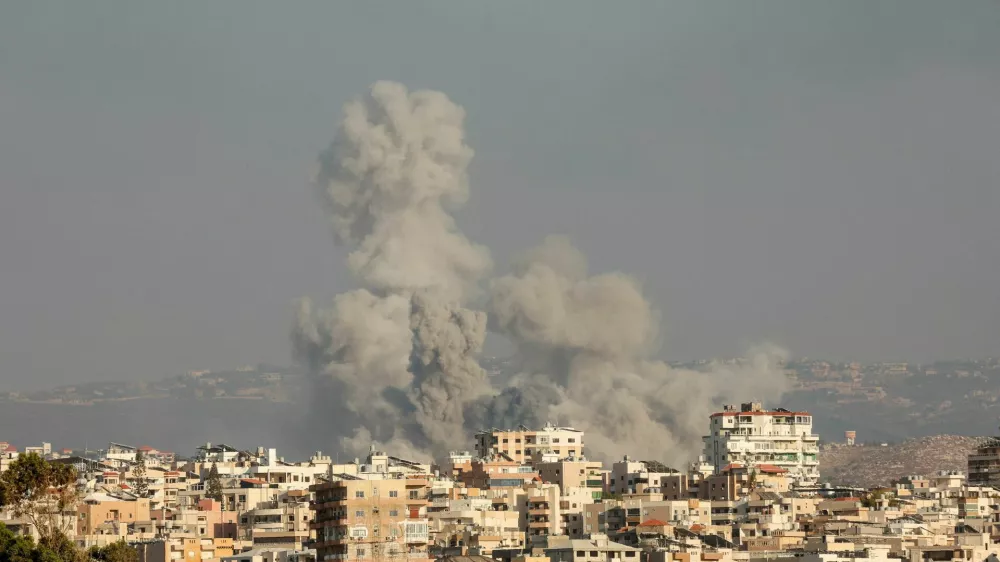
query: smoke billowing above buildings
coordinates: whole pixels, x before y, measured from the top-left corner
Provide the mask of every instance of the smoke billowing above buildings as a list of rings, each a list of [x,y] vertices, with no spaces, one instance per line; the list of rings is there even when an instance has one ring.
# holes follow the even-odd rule
[[[470,241],[458,230],[450,212],[460,207],[470,195],[467,168],[474,152],[464,142],[464,110],[439,92],[410,91],[398,84],[379,81],[365,98],[348,103],[333,144],[322,154],[315,182],[327,207],[337,242],[350,248],[348,264],[362,288],[338,295],[328,307],[317,308],[304,299],[292,333],[295,357],[316,375],[314,418],[340,436],[344,452],[354,452],[376,441],[407,455],[438,456],[471,441],[471,432],[487,426],[535,425],[547,419],[587,430],[589,455],[597,457],[627,453],[681,461],[697,454],[707,415],[721,402],[753,396],[777,397],[784,389],[783,352],[773,347],[753,350],[747,363],[712,367],[707,372],[678,370],[652,358],[657,350],[658,317],[635,280],[621,273],[590,275],[585,257],[564,238],[550,237],[516,261],[509,273],[490,280],[491,262],[487,249]],[[477,359],[487,335],[487,312],[491,329],[514,342],[519,372],[505,388],[492,388]],[[486,288],[486,311],[475,310],[469,302]]]

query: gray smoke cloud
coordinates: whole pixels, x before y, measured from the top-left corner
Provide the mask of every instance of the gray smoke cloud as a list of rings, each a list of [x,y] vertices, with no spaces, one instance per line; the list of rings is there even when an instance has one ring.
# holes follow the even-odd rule
[[[326,406],[346,415],[331,417],[331,423],[355,423],[358,427],[341,442],[345,450],[356,452],[375,440],[395,450],[441,453],[465,432],[464,406],[488,391],[485,373],[476,360],[486,336],[486,315],[462,306],[492,264],[487,250],[462,236],[448,211],[462,205],[468,198],[467,166],[474,152],[464,143],[464,111],[439,92],[409,91],[400,84],[380,82],[373,85],[367,97],[347,103],[336,138],[322,156],[314,182],[327,205],[337,242],[352,247],[347,262],[363,288],[338,295],[329,309],[319,310],[303,300],[292,335],[296,357],[313,371],[333,378],[336,390]]]
[[[724,400],[779,396],[784,389],[783,350],[758,348],[741,364],[712,365],[706,372],[673,369],[653,357],[657,351],[659,318],[634,279],[621,273],[589,275],[585,257],[564,238],[552,237],[514,262],[510,273],[491,281],[487,295],[490,327],[515,342],[519,372],[504,389],[492,388],[477,359],[487,335],[487,313],[467,308],[492,266],[488,251],[464,237],[449,214],[469,198],[467,167],[474,153],[464,142],[464,111],[440,92],[410,91],[396,83],[378,82],[364,98],[348,103],[334,142],[321,156],[315,180],[328,211],[337,243],[351,247],[347,263],[363,288],[340,294],[324,309],[303,300],[292,333],[295,357],[319,377],[314,392],[315,408],[333,433],[340,435],[342,451],[359,453],[375,441],[399,454],[424,458],[467,446],[474,430],[490,427],[536,426],[551,420],[585,429],[588,454],[599,459],[627,453],[679,462],[696,457],[707,417]]]
[[[733,364],[711,364],[705,372],[675,369],[650,357],[657,349],[659,319],[634,278],[618,273],[588,275],[586,258],[563,237],[550,237],[515,263],[511,273],[493,281],[490,292],[490,311],[493,328],[514,340],[524,370],[513,385],[536,398],[530,407],[546,416],[585,430],[588,453],[600,458],[629,454],[678,462],[695,459],[701,450],[700,438],[709,415],[722,402],[757,396],[777,397],[786,389],[787,379],[782,368],[787,353],[773,346],[753,349],[747,360]],[[500,404],[511,404],[511,394],[498,396]],[[547,386],[549,391],[540,394],[538,388]],[[541,397],[549,397],[546,403],[536,402]]]

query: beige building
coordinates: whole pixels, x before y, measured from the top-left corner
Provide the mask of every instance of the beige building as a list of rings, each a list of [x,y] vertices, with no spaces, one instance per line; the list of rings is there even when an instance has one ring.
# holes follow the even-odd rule
[[[99,527],[108,524],[133,524],[140,521],[150,521],[150,515],[149,500],[145,498],[125,500],[99,493],[94,493],[85,497],[77,506],[78,517],[76,531],[78,536],[96,535]]]
[[[302,549],[305,543],[314,535],[310,527],[312,513],[309,503],[310,493],[306,490],[289,490],[275,500],[258,503],[254,508],[240,515],[240,524],[241,538],[252,540],[254,547],[282,547],[298,550]]]
[[[377,559],[426,559],[429,536],[428,521],[421,517],[421,507],[409,497],[411,490],[420,493],[420,489],[407,485],[410,479],[397,478],[380,480],[347,479],[314,485],[312,489],[315,494],[315,515],[312,526],[316,534],[317,560]]]
[[[551,562],[622,562],[639,561],[640,549],[610,541],[606,535],[600,535],[596,534],[587,539],[572,539],[560,537],[561,540],[553,540],[545,552]]]
[[[234,547],[232,539],[224,538],[183,538],[181,539],[157,540],[140,542],[135,545],[139,555],[139,562],[201,562],[205,560],[216,560],[233,555]]]
[[[542,454],[554,454],[559,459],[584,457],[583,431],[568,427],[558,427],[548,424],[541,429],[531,430],[523,427],[513,430],[494,429],[476,433],[476,452],[479,457],[486,458],[503,455],[518,463],[533,463],[541,459]]]
[[[535,465],[538,473],[543,482],[558,484],[564,494],[573,489],[585,489],[589,491],[594,499],[600,499],[604,491],[604,476],[606,472],[601,462],[582,460],[562,460],[553,462],[542,462]]]

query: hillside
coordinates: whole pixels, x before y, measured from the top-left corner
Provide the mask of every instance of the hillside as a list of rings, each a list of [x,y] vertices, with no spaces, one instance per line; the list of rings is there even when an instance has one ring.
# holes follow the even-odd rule
[[[907,475],[916,474],[929,475],[942,470],[955,470],[966,472],[967,456],[982,438],[951,435],[938,435],[906,440],[897,444],[848,446],[841,444],[826,445],[821,449],[820,460],[822,481],[835,484],[868,487],[888,484],[894,479]]]

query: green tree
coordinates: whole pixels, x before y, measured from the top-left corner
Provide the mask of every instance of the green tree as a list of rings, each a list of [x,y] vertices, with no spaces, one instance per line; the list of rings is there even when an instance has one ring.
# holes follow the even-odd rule
[[[54,554],[56,558],[63,562],[87,562],[87,556],[83,549],[79,548],[63,531],[56,531],[54,534],[47,537],[42,537],[39,542],[39,546]]]
[[[123,539],[119,541],[102,547],[92,547],[88,553],[91,559],[101,562],[138,562],[139,557],[138,552],[135,548],[127,544]]]
[[[223,489],[220,475],[218,471],[217,464],[213,462],[207,479],[205,488],[206,492],[205,497],[221,502],[223,499]]]
[[[148,482],[146,476],[146,462],[142,451],[137,451],[131,475],[133,481],[134,491],[137,496],[141,498],[147,497],[149,490]]]
[[[15,534],[2,523],[0,523],[0,562],[62,562],[58,555],[45,547],[34,543],[30,536],[20,535]]]
[[[42,543],[56,539],[75,522],[75,517],[64,517],[65,513],[73,509],[78,498],[76,486],[76,470],[70,465],[49,463],[37,454],[31,453],[20,457],[11,463],[6,471],[0,475],[0,504],[9,508],[15,517],[25,518],[34,526],[40,537]]]

